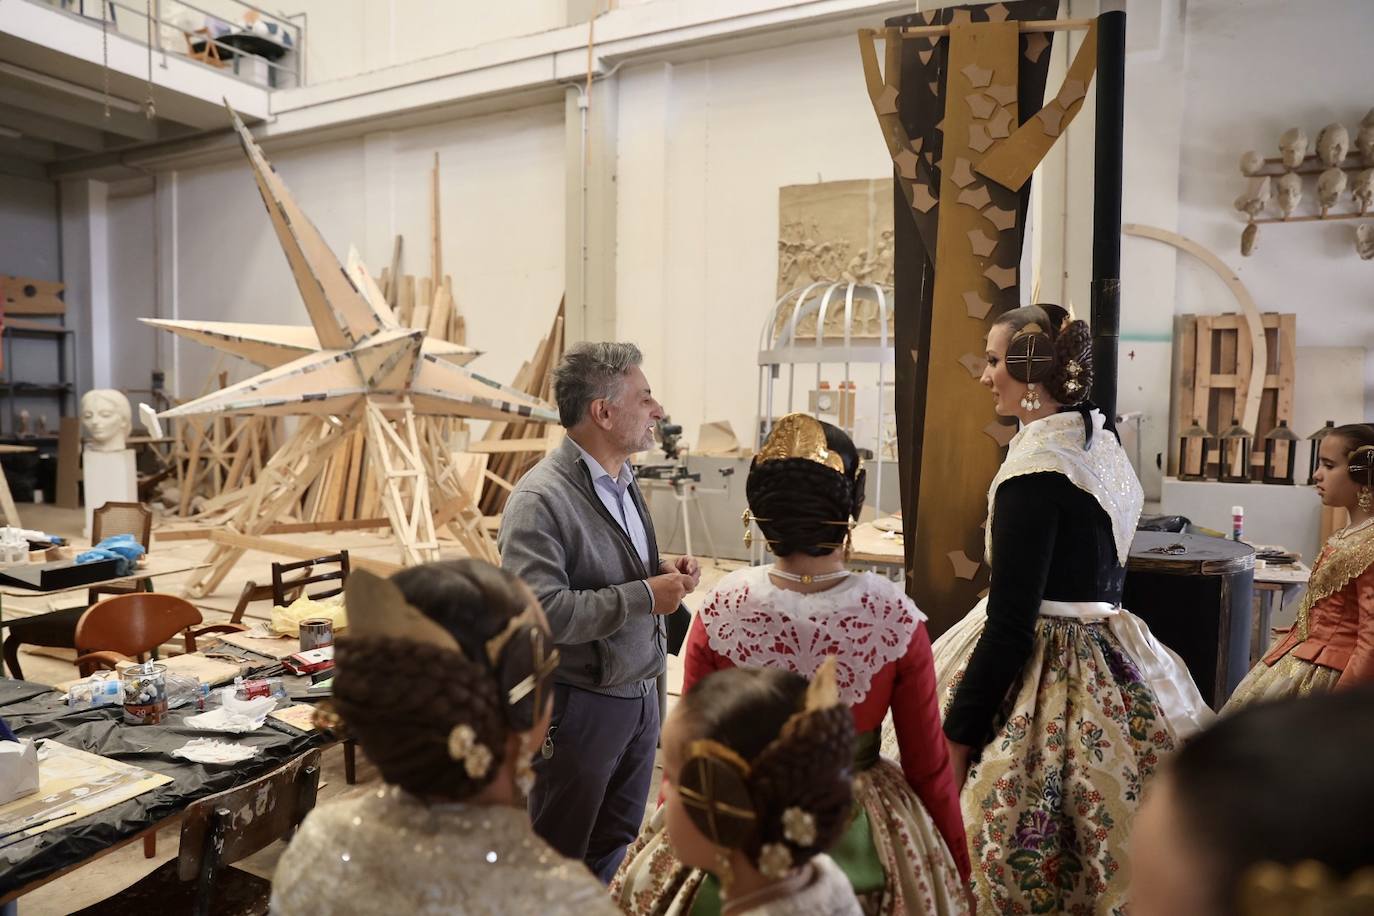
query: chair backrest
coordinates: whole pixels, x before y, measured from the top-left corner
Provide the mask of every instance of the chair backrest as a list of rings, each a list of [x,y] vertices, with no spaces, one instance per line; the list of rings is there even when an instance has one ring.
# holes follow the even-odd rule
[[[86,610],[77,623],[74,642],[79,653],[104,650],[111,650],[132,657],[152,651],[188,628],[200,624],[203,618],[198,609],[187,600],[175,595],[151,592],[140,592],[104,598]]]
[[[291,833],[315,805],[320,771],[320,749],[315,749],[250,782],[192,803],[183,813],[177,873],[184,882],[200,878],[204,897],[213,885],[214,872],[220,865],[230,865],[262,849],[274,841]]]
[[[291,563],[272,563],[274,605],[285,606],[293,591],[296,597],[303,592],[306,586],[316,583],[336,580],[340,583],[337,587],[310,594],[311,599],[321,599],[341,594],[350,570],[348,551],[344,550],[337,554]],[[304,569],[303,574],[287,579],[285,573]],[[327,567],[332,564],[336,567],[322,572],[315,572],[313,567]]]
[[[120,502],[107,502],[92,512],[91,537],[92,544],[96,544],[105,537],[123,534],[130,534],[146,549],[150,547],[152,519],[152,512],[140,503]]]

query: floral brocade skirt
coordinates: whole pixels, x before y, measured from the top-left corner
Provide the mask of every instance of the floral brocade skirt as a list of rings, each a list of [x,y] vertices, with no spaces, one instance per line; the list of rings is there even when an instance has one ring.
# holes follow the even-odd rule
[[[846,832],[829,854],[849,877],[865,914],[969,914],[967,901],[953,857],[926,810],[909,787],[900,769],[889,761],[880,760],[855,775],[855,816]],[[609,889],[620,910],[634,916],[700,916],[720,913],[720,888],[714,877],[679,863],[668,844],[661,806],[631,847]]]
[[[1127,837],[1146,782],[1177,743],[1177,735],[1140,668],[1105,624],[1041,615],[1037,623],[1032,654],[998,717],[996,734],[969,769],[961,799],[973,866],[972,884],[978,914],[1056,913],[1090,916],[1125,912],[1128,896]],[[943,711],[947,711],[986,621],[981,605],[933,643],[938,693]]]
[[[1343,672],[1298,658],[1290,651],[1271,666],[1262,661],[1255,665],[1239,684],[1221,711],[1224,715],[1251,704],[1332,691]]]

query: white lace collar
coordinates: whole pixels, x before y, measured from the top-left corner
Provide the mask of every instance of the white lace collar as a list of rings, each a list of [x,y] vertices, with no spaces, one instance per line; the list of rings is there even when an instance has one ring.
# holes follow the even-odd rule
[[[1007,456],[989,488],[984,562],[991,565],[993,514],[996,492],[1001,483],[1014,477],[1043,472],[1060,472],[1075,485],[1095,498],[1111,520],[1119,563],[1126,565],[1137,522],[1143,507],[1143,491],[1134,470],[1116,437],[1103,429],[1105,421],[1099,410],[1089,413],[1094,426],[1091,448],[1084,449],[1085,436],[1082,415],[1077,412],[1057,413],[1028,424],[1011,440]]]
[[[873,573],[856,573],[833,588],[808,594],[780,588],[770,581],[766,567],[744,567],[725,576],[707,596],[698,612],[712,649],[738,666],[782,668],[810,678],[828,656],[836,657],[841,700],[851,707],[865,700],[874,676],[886,666],[904,655],[918,624],[927,619],[898,585]]]

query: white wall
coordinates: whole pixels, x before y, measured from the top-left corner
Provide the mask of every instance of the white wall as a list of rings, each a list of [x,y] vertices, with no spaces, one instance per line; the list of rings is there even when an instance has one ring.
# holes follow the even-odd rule
[[[151,385],[151,372],[158,367],[156,331],[135,320],[137,316],[154,316],[156,300],[156,265],[155,214],[153,194],[144,193],[131,196],[111,196],[107,202],[109,233],[109,259],[112,266],[110,283],[109,362],[111,387],[119,389],[148,389]],[[148,399],[135,394],[133,401]]]
[[[1364,0],[1314,0],[1298,5],[1275,0],[1189,0],[1187,14],[1186,100],[1180,161],[1180,231],[1220,254],[1255,296],[1262,311],[1296,312],[1300,346],[1368,346],[1374,339],[1374,265],[1359,260],[1353,250],[1354,221],[1263,226],[1255,255],[1241,259],[1238,248],[1243,219],[1231,204],[1244,185],[1236,164],[1241,153],[1252,148],[1276,156],[1278,137],[1288,126],[1301,125],[1313,139],[1322,126],[1337,120],[1353,128],[1374,104],[1370,88],[1374,72],[1367,46],[1374,33],[1374,6]],[[1192,264],[1180,265],[1177,293],[1179,311],[1215,311],[1225,300],[1214,283]],[[1365,361],[1366,390],[1374,377],[1374,361]]]
[[[752,442],[758,375],[756,362],[760,329],[775,300],[779,187],[809,182],[882,177],[892,169],[868,100],[853,38],[838,38],[674,66],[657,64],[621,70],[620,139],[618,161],[618,329],[621,337],[639,342],[646,354],[646,371],[660,399],[691,441],[702,421],[728,419],[745,444]]]
[[[60,251],[57,185],[53,182],[20,177],[0,172],[0,273],[53,281],[60,279]]]
[[[385,134],[267,155],[291,191],[341,260],[356,245],[375,276],[390,263],[394,234],[404,235],[402,271],[427,277],[430,270],[430,172],[435,151],[440,153],[443,270],[453,277],[455,296],[468,324],[469,342],[486,352],[472,367],[499,380],[510,381],[552,320],[563,284],[563,107],[554,105]],[[137,318],[153,316],[156,267],[172,278],[160,307],[164,317],[288,324],[307,324],[306,313],[245,159],[159,176],[167,211],[155,208],[153,194],[111,201],[111,260],[118,265],[112,293],[119,331],[111,346],[149,348],[153,334],[137,323]],[[184,398],[197,395],[217,364],[215,351],[165,335],[159,345],[171,392]],[[253,368],[227,357],[222,366],[237,380]],[[147,387],[147,367],[130,367],[130,385]],[[151,236],[154,212],[161,213],[158,245]],[[171,263],[154,264],[155,248]]]

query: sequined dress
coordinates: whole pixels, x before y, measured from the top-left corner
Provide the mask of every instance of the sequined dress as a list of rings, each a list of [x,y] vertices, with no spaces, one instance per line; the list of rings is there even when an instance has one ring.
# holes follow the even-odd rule
[[[319,806],[309,814],[280,861],[273,882],[271,913],[277,916],[335,913],[459,914],[466,916],[509,914],[615,914],[606,890],[581,863],[564,859],[533,833],[525,809],[452,803],[427,805],[396,787],[387,787]]]
[[[975,750],[961,796],[974,870],[972,882],[978,914],[1063,913],[1078,916],[1125,912],[1128,889],[1126,842],[1143,787],[1178,740],[1212,718],[1181,661],[1155,639],[1141,620],[1119,607],[1125,563],[1143,501],[1141,487],[1118,441],[1095,411],[1059,413],[1027,424],[1011,442],[1005,462],[991,485],[985,556],[993,569],[989,596],[933,644],[934,658],[946,736]]]

